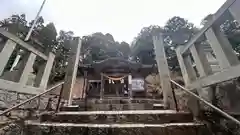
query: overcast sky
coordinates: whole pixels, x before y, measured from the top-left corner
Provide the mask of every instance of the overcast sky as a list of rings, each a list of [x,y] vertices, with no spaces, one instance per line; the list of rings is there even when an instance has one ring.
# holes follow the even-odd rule
[[[46,4],[41,15],[43,16],[46,22],[54,22],[58,30],[62,29],[65,30],[72,30],[76,35],[81,36],[89,34],[96,32],[111,33],[117,41],[127,41],[129,44],[133,39],[140,31],[142,27],[153,25],[158,25],[163,26],[167,20],[174,16],[179,16],[183,17],[187,19],[191,22],[198,26],[203,18],[210,13],[215,13],[216,11],[226,0],[47,0]],[[0,0],[0,19],[7,17],[14,13],[24,13],[27,15],[27,19],[29,20],[34,18],[43,0]]]

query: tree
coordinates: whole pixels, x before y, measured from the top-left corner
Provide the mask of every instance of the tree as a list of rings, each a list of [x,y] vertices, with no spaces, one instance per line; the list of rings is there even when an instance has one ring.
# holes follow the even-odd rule
[[[13,34],[17,36],[22,39],[24,39],[25,36],[28,31],[27,23],[26,19],[26,15],[24,14],[18,15],[20,14],[14,14],[12,15],[8,18],[4,19],[1,21],[0,22],[0,27]],[[15,50],[11,56],[6,67],[6,70],[10,70],[13,63],[18,53],[19,52]]]
[[[74,34],[72,31],[62,31],[62,29],[59,33],[59,35],[57,38],[57,32],[55,27],[53,23],[50,23],[45,26],[44,23],[44,19],[43,17],[39,17],[34,28],[30,38],[27,42],[29,44],[35,47],[39,47],[40,45],[41,50],[47,53],[51,51],[55,53],[56,55],[52,70],[50,77],[50,81],[52,82],[56,80],[58,78],[62,79],[65,73],[65,69],[67,65],[67,61],[69,54],[70,47],[70,43],[73,38]],[[21,14],[23,15],[12,15],[12,16],[1,21],[0,22],[0,27],[3,28],[8,31],[17,36],[23,40],[24,40],[29,30],[29,29],[33,24],[34,20],[32,20],[29,24],[26,20],[26,18],[25,14]],[[38,68],[43,64],[43,60],[41,58],[37,57],[36,61],[33,66],[34,72],[34,73],[38,73]],[[15,51],[11,57],[7,66],[9,70],[15,58],[18,53],[19,52]]]
[[[17,14],[13,14],[12,16],[8,18],[1,21],[0,22],[0,27],[3,28],[8,31],[20,37],[20,38],[24,38],[24,36],[28,31],[27,23],[26,19],[26,15],[24,14],[19,15]]]
[[[45,47],[51,50],[53,49],[55,50],[57,49],[57,45],[56,40],[57,32],[54,24],[52,23],[50,23],[48,24],[39,31],[39,33],[40,37],[39,37],[41,42],[42,42]]]
[[[154,25],[150,25],[152,26],[142,28],[142,29],[138,35],[135,39],[135,40],[132,45],[132,56],[136,61],[140,61],[143,64],[155,64],[155,56],[153,44],[153,36],[157,36],[160,32],[163,32],[163,30],[160,26]]]
[[[187,22],[189,21],[185,19],[177,16],[175,16],[168,20],[165,26],[164,27],[164,31],[166,34],[165,42],[169,45],[173,47],[176,47],[178,45],[183,45],[187,43],[198,31],[199,30],[195,27],[194,27],[193,23]]]
[[[175,48],[179,45],[184,45],[191,40],[191,39],[199,30],[191,23],[187,20],[178,16],[175,16],[170,19],[169,19],[164,27],[165,38],[164,40],[165,42],[168,46],[165,47],[166,53],[168,59],[168,63],[171,70],[176,71],[178,72],[180,69],[178,63],[177,57],[175,52]]]
[[[73,40],[74,33],[71,31],[66,31],[60,30],[59,35],[57,38],[57,44],[55,44],[54,49],[56,49],[56,54],[55,59],[52,70],[50,77],[50,81],[55,81],[59,79],[63,79],[63,77],[64,77],[67,65],[67,61],[69,56],[70,48],[70,44],[71,40]],[[49,28],[54,28],[52,24],[49,24]],[[51,33],[54,34],[56,33]]]
[[[34,36],[32,35],[30,39],[32,40],[31,44],[35,44],[33,43],[39,41],[43,46],[46,53],[49,52],[56,52],[58,45],[56,38],[57,34],[56,29],[53,23],[50,23],[45,26],[40,26],[42,24],[38,24],[39,26],[38,26],[39,28],[34,29],[33,34],[34,32]],[[37,72],[40,65],[44,63],[44,60],[38,57],[37,57],[34,68],[34,71]],[[30,42],[29,40],[28,42]],[[41,27],[43,28],[40,28]]]
[[[89,35],[85,36],[82,39],[82,47],[81,54],[83,63],[87,64],[100,60],[105,58],[102,58],[106,50],[107,44],[104,42],[106,42],[104,38],[105,35],[99,32]]]
[[[225,20],[225,22],[224,23],[220,25],[221,30],[223,31],[228,38],[233,48],[238,56],[240,55],[240,27],[238,22],[232,18],[230,19]]]
[[[221,31],[223,31],[227,37],[233,48],[238,56],[240,56],[240,27],[238,22],[230,15],[226,15],[224,19],[225,20],[220,23],[220,27]],[[214,17],[212,16],[214,15],[210,14],[208,15],[203,19],[201,24],[204,25],[210,20]]]
[[[112,35],[108,33],[104,35],[104,34],[100,32],[97,32],[90,35],[84,36],[83,35],[82,42],[82,47],[81,54],[82,62],[86,64],[89,64],[95,61],[98,61],[106,59],[110,57],[128,57],[128,54],[130,51],[129,43],[128,45],[126,42],[122,42],[120,43],[114,40],[113,36]],[[125,56],[126,54],[127,56]]]
[[[123,53],[121,54],[124,58],[128,58],[130,55],[131,51],[130,46],[127,42],[123,41],[119,44],[119,42],[117,45],[119,52]]]
[[[44,27],[44,20],[42,16],[40,16],[37,20],[35,26],[34,25],[34,30],[39,31]],[[29,23],[29,27],[33,27],[32,26],[34,22],[34,20],[33,20]]]
[[[143,64],[154,64],[156,63],[155,58],[155,54],[153,44],[153,36],[157,36],[159,33],[163,33],[163,39],[164,37],[166,55],[168,60],[169,67],[172,71],[173,70],[179,71],[178,61],[176,56],[175,51],[176,46],[186,44],[194,35],[198,30],[193,24],[188,22],[186,19],[179,17],[175,16],[167,21],[166,25],[162,28],[160,26],[154,25],[148,27],[144,27],[135,39],[133,43],[132,48],[133,53],[132,54],[135,59],[139,61]]]
[[[105,40],[107,40],[111,42],[115,42],[114,38],[110,33],[106,33],[108,34],[105,34],[104,38],[105,36]]]

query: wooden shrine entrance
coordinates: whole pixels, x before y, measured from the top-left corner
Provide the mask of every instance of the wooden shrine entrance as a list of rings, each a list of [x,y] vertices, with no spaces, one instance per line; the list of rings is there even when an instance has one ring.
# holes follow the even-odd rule
[[[124,76],[122,77],[110,77],[105,75],[103,80],[102,80],[104,84],[103,88],[104,90],[104,97],[106,97],[111,96],[109,97],[115,96],[119,97],[120,96],[128,96],[128,78]]]
[[[144,78],[148,75],[153,71],[153,66],[151,65],[145,65],[120,58],[111,58],[98,62],[96,62],[91,65],[86,66],[81,69],[88,72],[87,73],[86,77],[88,80],[86,91],[86,93],[87,97],[92,98],[99,98],[101,99],[111,97],[127,97],[131,98],[138,97],[146,97],[146,90],[143,88],[139,89],[137,88],[133,87],[132,83],[137,80],[134,78],[141,78],[143,83],[144,83]],[[145,85],[143,84],[142,84],[142,88]]]

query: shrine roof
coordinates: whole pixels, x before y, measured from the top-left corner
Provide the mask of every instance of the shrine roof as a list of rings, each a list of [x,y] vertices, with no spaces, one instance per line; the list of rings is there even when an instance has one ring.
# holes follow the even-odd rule
[[[149,70],[149,71],[156,68],[156,65],[144,65],[138,62],[133,61],[122,58],[116,57],[112,57],[114,58],[110,58],[100,61],[94,62],[91,64],[78,65],[80,66],[78,67],[84,70],[93,70],[98,72],[103,71],[113,72],[136,71]]]
[[[112,57],[114,58],[110,58],[97,62],[96,62],[92,64],[93,67],[98,69],[99,70],[110,69],[108,68],[116,69],[120,69],[118,68],[125,69],[135,69],[135,70],[140,68],[141,66],[141,64],[136,62],[132,61],[117,57]]]

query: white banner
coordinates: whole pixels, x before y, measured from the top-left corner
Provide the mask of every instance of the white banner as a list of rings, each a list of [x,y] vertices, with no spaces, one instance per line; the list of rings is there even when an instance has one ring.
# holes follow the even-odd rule
[[[132,79],[132,91],[144,91],[144,79],[140,78],[136,78]]]

